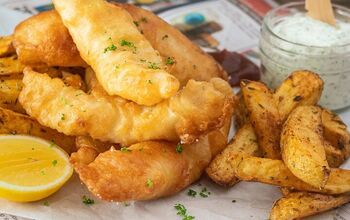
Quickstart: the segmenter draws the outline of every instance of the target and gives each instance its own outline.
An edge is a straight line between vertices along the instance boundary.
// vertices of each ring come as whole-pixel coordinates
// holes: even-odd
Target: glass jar
[[[260,42],[261,67],[262,71],[262,81],[272,88],[276,88],[286,77],[296,70],[309,70],[319,74],[325,83],[323,93],[321,98],[320,105],[335,110],[350,106],[350,42],[344,45],[330,46],[326,47],[322,46],[313,46],[292,42],[277,34],[274,28],[284,20],[296,14],[306,13],[303,1],[296,3],[290,3],[277,8],[271,11],[265,16],[262,27]],[[334,11],[337,22],[342,21],[350,23],[350,10],[341,6],[334,5]]]

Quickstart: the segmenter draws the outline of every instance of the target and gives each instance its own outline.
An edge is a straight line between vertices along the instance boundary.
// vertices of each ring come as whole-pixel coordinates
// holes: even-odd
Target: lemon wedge
[[[13,201],[22,202],[36,201],[47,197],[57,191],[72,175],[73,169],[70,163],[68,154],[54,143],[49,142],[39,138],[29,136],[17,135],[0,135],[0,197]]]

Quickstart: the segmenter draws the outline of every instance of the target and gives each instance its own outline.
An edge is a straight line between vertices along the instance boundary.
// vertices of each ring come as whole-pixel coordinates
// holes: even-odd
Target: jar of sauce
[[[325,83],[322,97],[320,103],[323,106],[335,110],[350,106],[350,10],[341,6],[336,5],[333,7],[337,23],[335,27],[307,16],[303,2],[285,4],[271,11],[265,16],[262,28],[260,42],[261,67],[262,71],[261,77],[263,82],[275,89],[289,74],[296,70],[309,70],[318,73]]]

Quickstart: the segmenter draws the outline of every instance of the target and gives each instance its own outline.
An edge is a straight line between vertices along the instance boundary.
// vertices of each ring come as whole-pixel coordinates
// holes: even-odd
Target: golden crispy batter
[[[235,169],[230,162],[231,155],[236,153],[240,153],[249,155],[254,156],[260,156],[261,153],[258,147],[257,139],[253,128],[250,123],[248,123],[240,128],[237,132],[231,144],[230,144],[219,154],[215,157],[206,170],[206,172],[211,179],[215,182],[220,185],[227,186],[232,186],[236,184],[240,180],[235,176],[234,169]]]
[[[36,66],[45,64],[49,66],[87,66],[81,58],[77,49],[70,36],[68,31],[64,26],[57,12],[53,11],[48,12],[43,12],[37,15],[35,15],[17,25],[14,32],[14,43],[13,43],[21,63],[28,65]]]
[[[60,15],[64,24],[68,29],[82,57],[94,70],[100,83],[109,95],[117,95],[141,105],[153,105],[174,95],[179,88],[179,83],[177,79],[165,71],[164,64],[158,52],[152,48],[151,44],[147,40],[138,30],[134,24],[132,18],[129,13],[120,7],[108,3],[103,0],[61,0],[57,1],[53,1],[56,9]],[[104,16],[100,15],[103,10]]]
[[[116,102],[106,98],[87,94],[82,91],[67,86],[59,79],[52,79],[44,74],[37,74],[29,69],[25,69],[25,75],[23,79],[24,87],[20,94],[19,100],[27,113],[38,120],[42,124],[55,129],[68,135],[89,135],[95,139],[126,145],[148,140],[164,140],[177,141],[181,140],[185,143],[192,143],[202,134],[222,126],[226,116],[232,114],[233,94],[227,82],[218,78],[214,78],[209,82],[197,82],[190,80],[186,86],[175,96],[152,107],[140,106],[132,102]]]
[[[68,153],[75,151],[75,137],[67,136],[58,132],[57,131],[43,126],[33,119],[25,115],[13,112],[13,111],[1,108],[0,109],[0,134],[19,134],[36,136],[53,142],[53,144],[56,144],[63,149]]]
[[[128,11],[137,25],[137,27],[156,50],[158,50],[163,59],[168,59],[173,60],[174,64],[168,63],[168,71],[176,77],[183,86],[191,79],[202,81],[208,81],[214,77],[227,78],[227,74],[217,62],[210,56],[202,50],[174,27],[170,25],[156,15],[151,12],[130,4],[117,4],[121,7]]]
[[[164,61],[169,58],[174,61],[174,64],[168,64],[167,67],[168,72],[177,78],[183,87],[189,79],[204,81],[208,81],[214,77],[227,78],[227,74],[216,62],[213,58],[204,52],[175,28],[165,22],[160,18],[152,13],[143,9],[127,4],[118,4],[130,13],[133,18],[138,24],[138,28],[154,48],[158,50]],[[56,11],[52,10],[32,17],[28,19],[15,30],[17,35],[26,37],[23,41],[21,37],[17,43],[18,47],[17,50],[25,48],[30,56],[23,56],[27,53],[21,53],[20,58],[24,63],[35,64],[58,65],[57,62],[62,66],[82,66],[86,65],[81,58],[72,39],[71,38],[68,31],[61,21]],[[35,47],[31,46],[31,39],[41,42],[39,47]],[[30,27],[32,38],[28,39],[24,31],[28,31],[26,27]],[[50,26],[46,29],[46,35],[40,34],[44,25]],[[50,36],[50,42],[44,42],[47,41],[46,36]]]
[[[281,158],[280,149],[280,142],[279,144],[281,129],[281,122],[277,106],[272,93],[263,83],[253,81],[245,80],[241,82],[241,89],[245,105],[247,108],[249,115],[250,121],[255,131],[258,138],[258,142],[263,152],[263,156],[268,158],[277,159]]]
[[[18,99],[19,94],[22,89],[23,84],[22,83],[22,79],[8,79],[4,77],[0,77],[0,107],[7,109],[13,110],[13,111],[21,113],[25,113],[25,111],[19,102]]]
[[[0,36],[0,57],[4,57],[15,54],[15,50],[12,44],[13,38],[13,36],[11,35],[9,36]]]
[[[299,219],[316,214],[327,211],[350,202],[350,195],[346,194],[342,195],[326,195],[313,193],[301,192],[289,193],[286,197],[277,200],[274,204],[270,214],[270,220],[290,220]]]
[[[146,142],[142,142],[120,150],[111,149],[98,155],[97,151],[92,148],[86,147],[80,148],[77,153],[72,154],[71,161],[82,182],[84,182],[92,193],[104,200],[113,201],[147,200],[154,199],[176,193],[198,179],[207,165],[208,165],[212,157],[226,145],[228,131],[227,126],[220,131],[216,130],[211,132],[207,135],[199,138],[199,141],[190,145],[183,145],[181,153],[176,143],[164,142],[165,141],[157,142],[152,141]]]
[[[283,127],[281,139],[282,158],[286,165],[291,171],[293,174],[305,182],[316,187],[322,188],[327,181],[330,170],[326,157],[324,145],[323,133],[321,116],[322,110],[316,106],[299,106],[290,114]]]

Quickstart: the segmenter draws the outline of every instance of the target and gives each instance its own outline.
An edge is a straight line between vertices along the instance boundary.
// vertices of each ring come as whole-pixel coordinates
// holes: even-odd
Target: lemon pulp
[[[69,162],[69,156],[60,148],[55,143],[51,143],[41,139],[28,136],[16,135],[0,135],[0,197],[10,200],[22,202],[33,201],[39,200],[48,196],[55,192],[71,177],[73,170]]]

